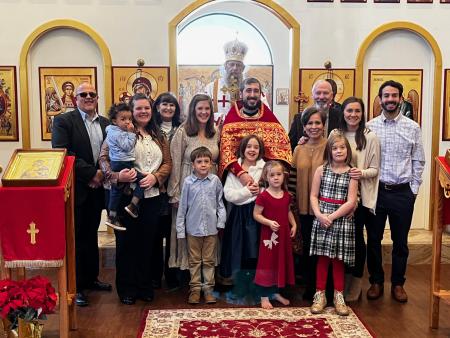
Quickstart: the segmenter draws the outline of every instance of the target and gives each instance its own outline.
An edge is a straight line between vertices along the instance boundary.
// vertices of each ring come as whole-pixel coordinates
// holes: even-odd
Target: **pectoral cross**
[[[230,96],[231,101],[237,101],[239,98],[239,86],[238,81],[236,78],[232,77],[231,79],[231,83],[228,87],[224,85],[220,90],[225,94],[229,92]]]
[[[29,225],[30,227],[31,228],[27,229],[27,233],[30,234],[30,242],[32,245],[36,244],[36,234],[39,233],[39,229],[36,228],[36,224],[33,222],[32,221]]]
[[[232,78],[232,82],[229,88],[230,96],[231,100],[236,101],[239,99],[239,86],[238,81],[236,78]]]

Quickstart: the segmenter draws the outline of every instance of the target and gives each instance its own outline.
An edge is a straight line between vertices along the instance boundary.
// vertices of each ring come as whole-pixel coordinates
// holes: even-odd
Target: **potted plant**
[[[55,308],[57,300],[57,296],[53,287],[47,278],[40,276],[36,276],[29,279],[18,281],[8,279],[0,280],[0,316],[3,321],[3,325],[5,330],[14,337],[26,338],[33,337],[41,337],[42,327],[38,320],[46,318],[45,315],[53,312]]]

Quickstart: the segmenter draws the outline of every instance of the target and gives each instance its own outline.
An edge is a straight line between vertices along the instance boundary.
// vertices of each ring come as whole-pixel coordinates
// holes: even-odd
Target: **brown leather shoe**
[[[405,303],[408,301],[408,297],[407,294],[404,289],[403,286],[399,285],[395,286],[392,286],[391,289],[391,293],[393,298],[397,301],[401,303]]]
[[[200,302],[200,291],[190,291],[189,297],[188,299],[188,303],[191,304],[199,304]]]
[[[371,284],[371,285],[367,292],[367,299],[371,300],[375,300],[379,298],[383,295],[384,290],[384,286],[381,284],[373,283],[375,284]]]
[[[211,293],[209,292],[204,294],[205,303],[208,304],[212,304],[217,302],[216,297]]]

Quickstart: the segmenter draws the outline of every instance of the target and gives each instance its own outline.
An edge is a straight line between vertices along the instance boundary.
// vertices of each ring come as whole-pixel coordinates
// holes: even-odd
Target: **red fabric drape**
[[[62,265],[66,250],[65,239],[65,211],[64,190],[75,160],[74,156],[67,156],[64,161],[64,168],[57,186],[45,187],[0,187],[0,206],[1,210],[0,225],[0,236],[3,256],[6,267],[57,267]],[[32,232],[35,232],[33,244]],[[36,230],[32,231],[33,223]]]

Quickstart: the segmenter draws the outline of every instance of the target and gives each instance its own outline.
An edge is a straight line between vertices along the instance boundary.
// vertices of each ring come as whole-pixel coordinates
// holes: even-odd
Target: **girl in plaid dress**
[[[354,212],[357,203],[357,196],[358,182],[349,176],[351,156],[352,158],[351,148],[348,141],[342,133],[336,132],[329,135],[324,155],[324,165],[317,168],[313,179],[310,199],[315,218],[313,224],[311,240],[310,255],[318,255],[316,290],[311,308],[311,313],[322,313],[326,305],[325,291],[329,264],[333,265],[334,297],[334,303],[337,314],[344,316],[349,313],[343,297],[344,281],[344,263],[353,266],[355,258],[354,219],[348,215]]]

